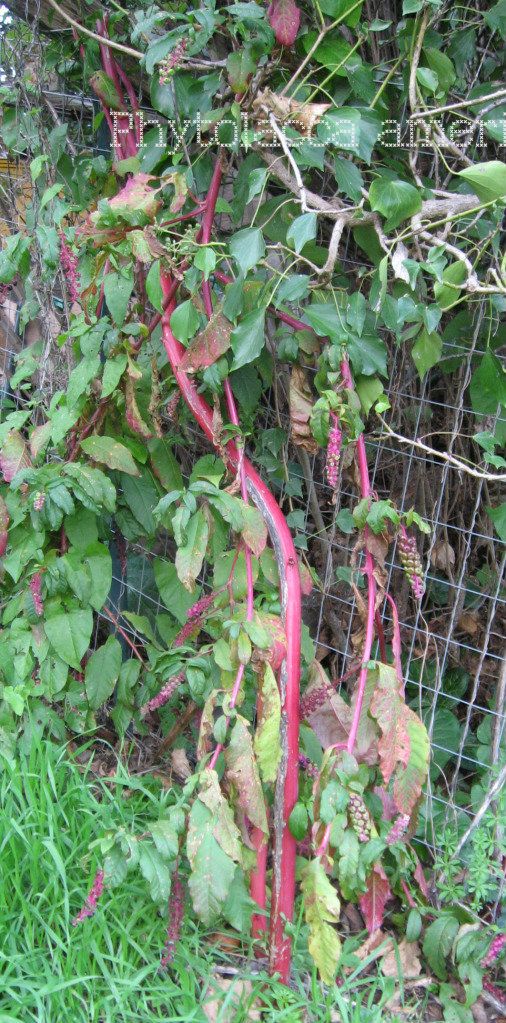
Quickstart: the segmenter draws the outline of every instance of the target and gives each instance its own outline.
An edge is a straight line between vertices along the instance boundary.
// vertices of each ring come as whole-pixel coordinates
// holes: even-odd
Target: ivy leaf
[[[289,818],[289,828],[292,835],[298,842],[302,841],[307,833],[309,820],[308,812],[304,803],[298,801],[293,808]]]
[[[155,903],[160,904],[166,903],[170,893],[171,883],[171,878],[170,871],[164,859],[158,850],[154,846],[147,842],[142,842],[139,855],[139,867],[143,876],[148,882],[152,899]]]
[[[254,741],[254,749],[262,779],[266,783],[275,781],[281,756],[280,735],[281,713],[281,704],[277,682],[271,667],[267,664],[264,670],[260,691],[260,709]]]
[[[205,925],[210,924],[221,909],[228,897],[236,869],[235,863],[223,850],[214,836],[215,821],[212,813],[198,797],[192,806],[189,817],[187,844],[187,853],[191,868],[189,886],[195,912]]]
[[[396,227],[404,220],[419,212],[422,206],[422,201],[418,189],[409,183],[401,180],[391,180],[384,178],[377,178],[372,183],[369,190],[369,199],[372,210],[379,212],[386,218],[385,227],[387,231]]]
[[[364,184],[364,180],[361,172],[357,166],[351,161],[343,157],[337,156],[334,161],[334,172],[339,190],[349,197],[355,204],[361,201]]]
[[[325,984],[331,985],[334,981],[341,950],[341,943],[336,931],[331,925],[339,922],[340,912],[340,903],[335,890],[326,875],[320,860],[316,858],[303,869],[301,885],[303,897],[305,916],[310,932],[308,945],[310,953]]]
[[[93,616],[90,608],[74,609],[67,612],[60,612],[46,619],[44,623],[44,630],[52,647],[64,662],[79,671],[81,667],[81,661],[88,648],[93,626]]]
[[[296,40],[300,24],[301,12],[293,0],[273,0],[268,9],[268,20],[275,34],[276,42],[284,46],[291,46]]]
[[[81,448],[87,455],[95,461],[103,463],[113,470],[118,470],[132,476],[139,476],[139,471],[130,452],[127,447],[117,441],[113,437],[93,435],[81,441]]]
[[[265,341],[265,308],[253,311],[246,315],[234,329],[231,336],[231,343],[234,356],[231,371],[236,370],[253,361],[261,354]]]
[[[90,705],[95,710],[99,709],[112,694],[120,673],[122,658],[122,652],[120,644],[114,636],[109,636],[106,642],[91,655],[86,665],[85,676],[86,691]]]
[[[253,751],[253,745],[246,721],[239,716],[231,732],[229,746],[225,749],[226,777],[236,788],[238,795],[239,805],[252,823],[267,835],[268,829],[264,799],[256,762]]]
[[[385,906],[392,895],[387,877],[381,863],[376,863],[366,882],[367,891],[359,897],[359,905],[368,931],[371,935],[375,930],[382,926]]]
[[[459,929],[459,924],[456,918],[448,914],[443,914],[430,924],[425,933],[423,945],[423,952],[433,972],[443,982],[447,976],[445,961],[451,950],[456,935]]]
[[[220,311],[216,311],[202,331],[198,333],[184,354],[180,364],[181,369],[186,372],[192,373],[212,365],[229,349],[232,326]]]
[[[506,503],[503,503],[496,507],[489,507],[486,509],[489,517],[493,523],[498,536],[504,542],[506,542]]]
[[[209,534],[209,525],[201,508],[190,518],[186,528],[186,543],[178,548],[175,560],[175,564],[178,576],[184,587],[188,590],[193,590],[196,579],[201,570],[206,551]]]
[[[474,191],[481,201],[486,203],[506,196],[506,164],[501,161],[495,160],[476,164],[456,173],[471,185]]]
[[[29,455],[27,446],[21,434],[16,430],[11,430],[7,435],[1,447],[0,454],[0,468],[5,482],[10,483],[21,469],[28,468],[31,464],[31,460]]]
[[[500,360],[488,349],[484,354],[472,377],[470,385],[470,392],[472,407],[475,413],[479,415],[494,415],[499,404],[506,405],[506,372]]]
[[[423,328],[420,334],[412,349],[412,356],[421,380],[427,372],[440,361],[442,350],[442,339],[437,333],[429,333]]]
[[[128,305],[133,289],[133,275],[126,277],[115,272],[112,272],[107,274],[104,280],[104,294],[108,309],[114,321],[117,326],[122,326],[125,320]]]
[[[294,220],[288,229],[286,237],[288,243],[292,243],[297,254],[299,254],[306,243],[313,240],[316,236],[317,224],[317,218],[316,213],[310,213],[303,214]]]
[[[245,228],[232,236],[229,243],[230,253],[237,263],[241,271],[244,276],[262,259],[265,253],[265,244],[261,230],[257,228]]]

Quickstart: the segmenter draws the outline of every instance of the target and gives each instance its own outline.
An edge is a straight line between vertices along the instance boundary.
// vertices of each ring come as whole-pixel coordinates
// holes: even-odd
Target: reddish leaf
[[[380,863],[376,863],[372,871],[367,880],[367,891],[360,896],[359,904],[369,935],[381,927],[383,921],[385,905],[392,895],[390,887],[384,870]]]
[[[21,434],[16,430],[12,430],[8,434],[0,452],[0,468],[6,483],[10,483],[19,470],[31,466],[31,461],[28,452],[26,444]]]
[[[293,0],[273,0],[268,10],[268,16],[269,22],[275,34],[276,41],[282,45],[286,46],[290,46],[294,43],[297,36],[300,23],[301,12]]]
[[[400,691],[401,684],[393,667],[378,662],[377,672],[377,685],[370,702],[370,714],[376,719],[382,734],[378,746],[381,773],[387,785],[395,771],[393,795],[397,807],[401,813],[410,815],[419,797],[427,775],[429,756],[429,742],[425,727],[415,713],[405,703]]]
[[[154,179],[153,176],[140,172],[132,176],[116,196],[109,200],[109,205],[116,210],[142,210],[147,216],[154,217],[154,216],[161,204],[161,200],[157,197],[157,192],[151,188],[149,182]]]
[[[130,376],[126,376],[125,383],[125,400],[126,404],[125,413],[125,417],[130,429],[144,439],[148,440],[153,437],[153,433],[149,428],[142,418],[135,398],[135,385]]]
[[[299,572],[301,588],[301,591],[304,596],[308,596],[312,592],[313,586],[313,578],[310,571],[304,563],[299,560]]]
[[[417,883],[421,891],[425,898],[429,899],[429,889],[424,873],[422,866],[419,860],[417,860],[417,864],[413,876]]]
[[[3,499],[0,496],[0,558],[4,555],[7,545],[8,536],[7,532],[10,519],[6,505]]]
[[[232,329],[231,325],[219,311],[213,315],[204,329],[193,340],[186,351],[181,361],[180,366],[183,371],[191,373],[214,364],[230,347],[230,337]]]

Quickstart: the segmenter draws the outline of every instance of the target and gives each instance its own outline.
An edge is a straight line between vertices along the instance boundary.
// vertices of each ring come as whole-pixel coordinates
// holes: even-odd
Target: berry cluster
[[[40,491],[36,493],[34,500],[34,504],[33,506],[35,511],[40,511],[43,509],[45,502],[45,493]]]
[[[334,424],[330,431],[328,440],[325,471],[329,486],[335,491],[337,487],[341,448],[342,444],[342,432],[339,426],[337,418],[333,415]]]
[[[504,933],[497,936],[493,939],[486,955],[481,962],[481,967],[488,967],[498,958],[506,946],[506,934]]]
[[[301,719],[306,719],[309,715],[314,713],[327,702],[332,695],[332,690],[324,685],[313,689],[309,692],[304,693],[300,702],[300,713]]]
[[[215,591],[212,592],[199,599],[189,610],[187,614],[187,621],[175,638],[172,645],[176,647],[183,645],[188,638],[192,635],[196,628],[200,626],[205,613],[212,604],[216,595]]]
[[[404,571],[411,584],[413,593],[417,600],[421,599],[425,591],[423,580],[423,569],[421,559],[417,548],[415,539],[407,534],[403,527],[398,542],[399,557]]]
[[[188,40],[183,38],[165,60],[160,63],[159,80],[160,84],[166,84],[170,79],[172,75],[181,62],[188,44]]]
[[[361,842],[365,842],[369,840],[371,833],[371,821],[369,812],[361,796],[354,794],[349,798],[348,811],[349,819],[352,827]]]
[[[299,756],[299,764],[302,770],[304,770],[310,777],[314,779],[318,778],[318,770],[316,766],[308,757],[301,753]]]
[[[42,572],[36,572],[30,580],[29,587],[32,595],[35,613],[40,618],[43,614],[43,603],[41,590],[42,576]]]
[[[407,814],[400,814],[394,822],[392,827],[389,832],[386,840],[388,845],[392,845],[401,840],[404,836],[410,821],[410,816]]]

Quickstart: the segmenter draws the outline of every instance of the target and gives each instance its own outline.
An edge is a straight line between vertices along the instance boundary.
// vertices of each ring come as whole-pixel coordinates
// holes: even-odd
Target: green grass
[[[201,1003],[213,964],[227,960],[205,941],[205,932],[188,919],[172,970],[160,972],[158,967],[167,924],[149,898],[145,883],[134,874],[118,889],[105,891],[95,915],[74,928],[71,923],[82,904],[100,861],[92,843],[109,827],[141,825],[143,816],[152,816],[164,793],[149,779],[132,782],[119,764],[114,785],[82,774],[65,753],[48,744],[35,745],[28,757],[19,756],[10,764],[0,757],[0,907],[0,1023],[175,1023],[179,1021],[207,1021]],[[289,990],[262,974],[251,974],[252,995],[262,993],[265,1021],[330,1023],[340,1017],[343,1023],[381,1023],[388,1018],[377,1003],[378,996],[386,998],[390,986],[374,978],[351,977],[345,990],[334,989],[325,996],[309,971],[302,941],[298,943],[295,962],[300,979],[298,990]],[[250,1018],[247,1006],[229,1009],[235,993],[232,985],[216,1023],[240,1023]]]

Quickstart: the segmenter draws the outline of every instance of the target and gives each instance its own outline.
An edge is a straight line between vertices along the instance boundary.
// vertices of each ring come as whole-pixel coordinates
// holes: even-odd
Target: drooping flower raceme
[[[181,683],[185,676],[184,672],[179,673],[168,680],[168,681],[158,694],[141,707],[141,716],[145,716],[149,712],[156,710],[163,706],[171,697]]]
[[[80,296],[80,285],[78,269],[78,260],[70,248],[65,238],[64,232],[60,232],[60,259],[61,265],[66,281],[70,300],[72,304],[79,302]]]
[[[386,841],[388,845],[392,845],[401,840],[404,836],[410,821],[410,816],[407,814],[400,814],[394,822],[387,836]]]
[[[104,884],[104,870],[99,870],[96,874],[91,888],[80,911],[72,921],[72,925],[76,926],[86,918],[94,915],[98,901],[102,895]]]
[[[168,906],[169,919],[166,942],[164,948],[164,952],[160,963],[161,967],[165,967],[173,961],[176,946],[179,939],[181,925],[183,917],[184,899],[184,893],[183,886],[178,874],[176,873],[172,880],[172,887],[169,899],[169,908]]]
[[[336,416],[331,412],[333,424],[329,433],[325,468],[327,481],[334,492],[337,488],[341,448],[342,444],[342,433]]]
[[[481,967],[487,967],[492,965],[506,947],[506,932],[497,936],[493,939],[486,955],[481,962]]]
[[[184,37],[166,58],[160,63],[159,78],[160,84],[166,84],[170,79],[172,75],[181,62],[188,44],[188,40]]]
[[[43,603],[41,590],[42,578],[42,572],[36,572],[32,577],[29,584],[34,606],[35,614],[40,618],[43,614]]]

